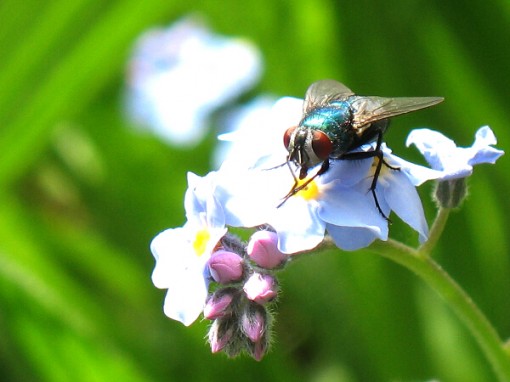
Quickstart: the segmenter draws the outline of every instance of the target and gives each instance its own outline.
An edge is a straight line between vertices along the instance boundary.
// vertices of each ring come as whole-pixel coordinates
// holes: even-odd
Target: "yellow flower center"
[[[369,176],[373,177],[375,174],[376,169],[379,164],[380,160],[378,157],[374,157],[373,162],[369,171]],[[384,177],[388,170],[387,164],[383,163],[380,170],[379,177]]]
[[[205,251],[209,240],[210,240],[210,232],[206,229],[208,228],[201,228],[196,234],[195,239],[193,243],[193,248],[197,256],[199,257],[204,254]]]
[[[307,201],[316,199],[320,193],[320,190],[318,186],[314,180],[312,180],[302,189],[295,195],[297,195],[303,198],[303,199]],[[297,185],[298,188],[302,186],[304,184],[310,180],[308,179],[299,180],[299,181]]]

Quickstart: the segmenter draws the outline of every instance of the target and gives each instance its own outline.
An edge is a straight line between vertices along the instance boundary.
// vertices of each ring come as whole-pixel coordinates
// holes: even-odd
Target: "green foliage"
[[[405,137],[410,128],[426,126],[439,130],[468,146],[478,126],[490,124],[506,151],[510,138],[507,103],[510,5],[504,1],[471,1],[468,6],[446,1],[400,0],[389,3],[370,1],[199,1],[191,7],[163,0],[4,1],[0,2],[0,225],[0,364],[2,380],[67,381],[237,380],[376,381],[402,380],[493,381],[495,376],[467,330],[438,297],[406,271],[381,258],[362,253],[330,253],[302,258],[282,273],[283,295],[279,303],[273,350],[260,364],[246,358],[228,360],[222,355],[212,355],[204,340],[206,322],[187,328],[166,318],[161,310],[164,292],[153,288],[150,277],[154,263],[147,244],[162,229],[184,223],[183,204],[187,170],[203,175],[209,170],[213,136],[192,151],[168,146],[151,136],[134,133],[122,116],[121,101],[127,59],[136,36],[153,25],[166,25],[191,12],[201,12],[218,33],[251,38],[263,52],[267,68],[257,91],[302,97],[308,84],[320,78],[336,78],[361,94],[388,96],[444,96],[447,100],[440,106],[394,120],[386,140],[399,156],[417,160],[415,151],[403,148]],[[510,270],[509,249],[510,203],[508,199],[510,164],[505,156],[495,166],[478,167],[469,183],[470,196],[460,211],[452,215],[435,256],[483,309],[503,338],[510,334]],[[413,242],[412,233],[395,221],[391,232],[400,240]],[[431,220],[435,208],[426,201],[427,213]],[[421,195],[428,201],[430,188],[424,186]]]

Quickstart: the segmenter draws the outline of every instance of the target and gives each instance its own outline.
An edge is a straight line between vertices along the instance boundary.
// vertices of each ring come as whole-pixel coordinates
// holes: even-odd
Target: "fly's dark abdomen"
[[[365,129],[363,131],[360,135],[354,133],[354,137],[350,147],[347,148],[346,152],[348,152],[360,147],[360,146],[376,141],[379,135],[384,133],[387,129],[389,125],[389,119],[384,119],[379,121],[373,122]],[[333,158],[337,158],[336,157],[332,155]],[[344,154],[345,152],[340,154],[340,155]]]

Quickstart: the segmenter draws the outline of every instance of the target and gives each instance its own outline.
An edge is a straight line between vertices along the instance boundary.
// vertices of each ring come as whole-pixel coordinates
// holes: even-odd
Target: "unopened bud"
[[[268,345],[267,341],[261,340],[254,343],[250,346],[248,346],[248,351],[250,354],[255,360],[260,362],[268,351]]]
[[[459,207],[465,198],[467,194],[467,187],[465,178],[458,178],[456,179],[447,180],[443,181],[439,181],[436,186],[435,193],[435,198],[440,207],[445,208],[454,208]]]
[[[231,306],[237,289],[231,288],[223,288],[215,291],[212,296],[210,296],[205,305],[203,312],[205,318],[211,320],[222,317],[231,312]]]
[[[247,247],[247,253],[254,262],[262,268],[271,269],[275,268],[283,264],[288,259],[288,255],[281,252],[278,248],[278,238],[276,233],[269,231],[256,231],[251,237]]]
[[[224,349],[229,343],[232,339],[235,330],[235,326],[229,325],[229,321],[220,319],[215,320],[211,326],[208,334],[208,338],[211,348],[212,353],[216,353]]]
[[[275,279],[271,276],[266,274],[254,273],[248,280],[243,287],[243,289],[248,299],[262,305],[272,300],[276,297],[277,293],[277,283]]]
[[[214,253],[213,253],[208,263],[211,275],[215,281],[221,284],[227,284],[231,282],[240,280],[243,273],[243,259],[238,254],[224,250],[220,250]]]
[[[265,308],[258,304],[254,303],[250,303],[245,310],[241,318],[241,329],[242,331],[250,341],[254,343],[260,341],[266,331],[266,313]]]

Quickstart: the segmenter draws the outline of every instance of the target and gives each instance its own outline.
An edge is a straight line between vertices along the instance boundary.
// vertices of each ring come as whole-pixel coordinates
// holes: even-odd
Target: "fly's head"
[[[323,132],[319,130],[315,130],[308,127],[300,126],[294,126],[286,130],[284,137],[284,144],[288,152],[287,161],[295,163],[299,168],[299,179],[304,179],[308,172],[308,170],[318,164],[327,160],[333,149],[333,144],[328,136]]]

